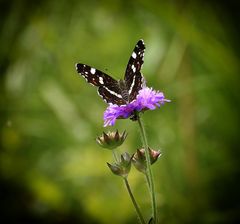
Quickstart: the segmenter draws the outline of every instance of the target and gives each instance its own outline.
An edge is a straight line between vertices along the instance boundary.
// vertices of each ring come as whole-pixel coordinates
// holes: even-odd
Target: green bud
[[[121,177],[126,178],[128,175],[130,171],[131,167],[131,159],[130,155],[126,152],[122,154],[121,153],[121,157],[120,161],[112,164],[108,163],[107,164],[110,169],[113,173],[114,174],[119,176],[123,176]]]
[[[147,166],[146,163],[145,149],[143,148],[139,149],[137,149],[137,152],[133,155],[132,162],[136,169],[141,172],[146,173]],[[150,154],[150,159],[151,165],[154,164],[161,155],[161,152],[148,148],[148,150]]]
[[[110,149],[111,150],[116,148],[120,146],[125,140],[127,136],[127,134],[125,130],[122,134],[118,132],[118,130],[114,132],[108,132],[107,135],[104,131],[102,135],[96,138],[96,140],[97,144],[104,148]]]

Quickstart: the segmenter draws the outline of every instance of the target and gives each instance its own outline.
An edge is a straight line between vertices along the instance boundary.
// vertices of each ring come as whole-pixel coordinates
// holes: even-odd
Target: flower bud
[[[145,149],[143,148],[139,149],[137,149],[137,152],[133,155],[132,162],[136,169],[141,172],[146,173],[147,166],[146,163]],[[151,164],[154,164],[161,155],[161,152],[148,148],[148,149],[150,156],[150,160]]]
[[[119,176],[123,176],[121,177],[125,178],[127,177],[129,172],[130,172],[131,166],[131,159],[130,155],[126,152],[122,154],[121,153],[121,157],[120,161],[113,164],[107,163],[108,166],[113,173],[114,174]]]
[[[116,148],[120,146],[125,140],[127,136],[127,134],[125,130],[122,134],[117,131],[119,130],[112,132],[108,132],[107,135],[104,131],[102,135],[96,138],[96,141],[101,147],[106,148],[111,150]]]

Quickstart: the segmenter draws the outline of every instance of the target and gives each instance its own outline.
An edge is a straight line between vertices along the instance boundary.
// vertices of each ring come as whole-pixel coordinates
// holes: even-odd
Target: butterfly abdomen
[[[125,89],[123,90],[122,90],[121,94],[123,99],[127,102],[129,102],[129,95],[127,90]]]
[[[129,98],[128,89],[126,85],[125,81],[121,80],[119,80],[119,87],[121,91],[121,93],[122,99],[126,101],[127,103],[129,100]]]

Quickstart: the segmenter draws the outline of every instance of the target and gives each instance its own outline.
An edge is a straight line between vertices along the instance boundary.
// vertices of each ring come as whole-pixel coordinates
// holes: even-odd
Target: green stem
[[[146,173],[145,175],[146,179],[149,189],[150,187],[150,182],[149,177]]]
[[[147,168],[147,173],[146,173],[148,184],[149,182],[149,187],[151,198],[152,203],[153,219],[153,224],[156,224],[157,222],[157,210],[155,193],[155,189],[154,185],[153,176],[151,168],[150,153],[148,149],[148,144],[145,130],[140,116],[137,113],[137,119],[140,129],[142,140],[145,151]]]
[[[119,161],[118,156],[118,155],[115,149],[112,149],[113,156],[115,160],[115,162],[118,162]]]
[[[129,194],[133,204],[140,220],[141,224],[146,224],[146,223],[141,213],[137,203],[134,197],[129,184],[127,178],[124,178],[124,181]]]

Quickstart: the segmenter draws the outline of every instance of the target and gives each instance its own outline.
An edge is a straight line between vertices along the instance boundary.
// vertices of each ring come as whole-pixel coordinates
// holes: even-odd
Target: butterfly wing
[[[123,105],[127,103],[122,97],[122,96],[119,92],[121,91],[118,86],[118,88],[117,92],[115,87],[114,90],[110,90],[108,87],[104,86],[100,86],[98,89],[98,93],[103,99],[106,103],[112,104]]]
[[[126,103],[127,102],[122,99],[121,90],[118,81],[114,79],[110,76],[101,71],[94,68],[85,64],[77,63],[76,65],[76,69],[79,74],[84,77],[87,82],[94,86],[99,87],[98,89],[98,93],[103,99],[106,103],[110,103],[119,105],[126,104]]]
[[[127,67],[125,73],[124,79],[127,87],[129,96],[129,100],[130,102],[135,99],[140,89],[142,89],[143,82],[143,78],[140,72],[142,66],[144,62],[144,56],[145,46],[143,40],[139,40],[136,45],[130,58],[128,62]]]
[[[92,85],[97,86],[97,87],[106,85],[107,86],[114,86],[118,85],[118,81],[114,79],[110,76],[104,73],[103,72],[85,64],[77,63],[76,65],[76,69],[79,74],[84,77],[86,81]]]

